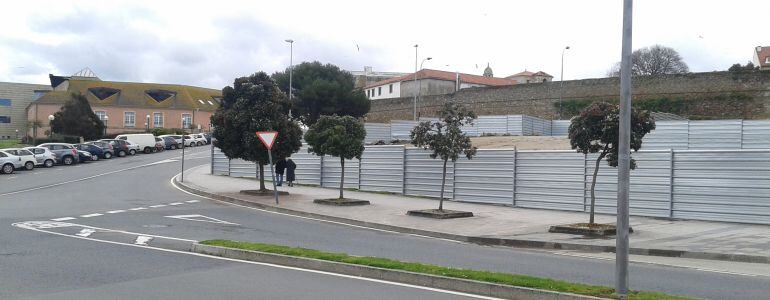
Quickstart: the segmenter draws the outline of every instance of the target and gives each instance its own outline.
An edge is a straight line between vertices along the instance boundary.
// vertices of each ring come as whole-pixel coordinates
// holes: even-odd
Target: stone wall
[[[633,84],[634,100],[662,98],[680,98],[689,101],[685,115],[697,115],[712,118],[743,118],[748,119],[767,118],[770,110],[770,71],[751,71],[749,72],[718,72],[696,73],[635,78]],[[518,114],[529,115],[549,119],[557,119],[559,114],[558,105],[561,93],[562,101],[579,100],[617,100],[619,93],[619,78],[602,78],[569,81],[557,82],[522,84],[513,86],[464,89],[456,93],[440,95],[422,96],[418,102],[418,113],[423,117],[435,116],[442,104],[448,101],[455,101],[463,103],[480,115],[495,115]],[[413,98],[403,97],[372,101],[371,111],[367,116],[367,122],[387,122],[391,120],[407,120],[412,118]],[[741,101],[730,99],[729,95],[737,93],[747,95],[751,99]]]

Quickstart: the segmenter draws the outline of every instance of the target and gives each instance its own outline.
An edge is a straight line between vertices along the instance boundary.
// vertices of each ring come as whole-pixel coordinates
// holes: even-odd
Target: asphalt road
[[[549,252],[482,246],[373,230],[283,215],[219,203],[181,192],[171,184],[170,178],[180,172],[179,151],[161,153],[82,164],[78,167],[58,167],[0,176],[0,298],[59,298],[86,299],[108,294],[118,298],[174,298],[207,299],[213,298],[374,299],[448,299],[466,296],[391,284],[210,258],[180,253],[158,251],[130,246],[130,240],[123,243],[109,243],[33,231],[11,226],[17,222],[56,220],[102,228],[193,240],[222,238],[279,244],[459,267],[516,273],[611,286],[613,282],[614,261],[556,255]],[[718,273],[703,270],[644,264],[631,264],[631,288],[716,299],[766,299],[770,277]],[[186,167],[208,163],[208,146],[188,150]]]

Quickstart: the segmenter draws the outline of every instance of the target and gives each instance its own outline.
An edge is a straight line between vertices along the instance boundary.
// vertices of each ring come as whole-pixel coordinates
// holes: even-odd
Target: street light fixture
[[[563,78],[564,72],[564,55],[566,50],[570,49],[570,46],[566,46],[563,50],[562,52],[561,61],[561,69],[560,88],[558,104],[558,118],[562,120],[562,104],[563,88],[563,84],[564,76]]]
[[[284,40],[290,44],[290,59],[289,76],[290,74],[289,81],[289,89],[288,87],[289,93],[289,102],[291,103],[293,93],[292,92],[293,62],[293,44],[294,40],[292,39],[288,39]],[[289,110],[289,117],[291,117],[291,110]]]
[[[148,113],[146,116],[145,128],[146,126],[146,132],[149,132],[150,116]]]
[[[420,80],[418,84],[417,95],[417,101],[418,103],[420,99],[421,90],[421,86],[422,80]],[[423,59],[421,63],[420,64],[420,70],[424,69],[423,68],[423,65],[425,61],[428,61],[432,59],[432,57],[428,57],[424,59]],[[417,116],[415,116],[415,121],[417,118]],[[415,77],[416,79],[416,76]],[[416,109],[415,110],[416,112]]]
[[[49,143],[52,138],[52,132],[53,134],[52,126],[52,122],[53,122],[55,118],[54,115],[50,115],[48,116],[49,124]]]
[[[103,134],[106,138],[107,132],[107,126],[109,117],[106,115],[105,115],[103,120],[104,130],[104,134]]]

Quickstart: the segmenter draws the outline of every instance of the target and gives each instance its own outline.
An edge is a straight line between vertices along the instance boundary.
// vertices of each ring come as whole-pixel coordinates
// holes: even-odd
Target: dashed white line
[[[164,207],[168,206],[164,204],[160,204],[158,205],[154,205],[148,206],[151,208],[157,208]]]
[[[138,207],[129,209],[127,210],[131,211],[145,210],[148,208],[144,207]]]
[[[144,236],[137,236],[137,237],[134,244],[138,245],[142,245],[146,246],[149,241],[153,239],[152,237]]]
[[[79,217],[86,218],[94,217],[98,216],[102,216],[104,214],[98,213],[95,213],[91,214],[82,215]]]
[[[86,228],[84,229],[83,229],[78,233],[75,235],[82,237],[87,237],[94,233],[96,231],[93,229]]]
[[[39,174],[42,172],[33,172],[33,174]]]
[[[109,214],[114,214],[119,213],[126,212],[126,210],[114,210],[110,211],[105,212]]]
[[[196,203],[201,201],[198,200],[189,200],[184,202],[188,203]]]
[[[6,179],[14,179],[18,177],[16,176],[11,176],[13,177],[9,177]]]
[[[63,217],[61,218],[50,219],[53,221],[65,221],[77,219],[73,217]]]
[[[181,205],[184,203],[180,202],[173,202],[175,203],[170,203],[167,205],[174,206]]]

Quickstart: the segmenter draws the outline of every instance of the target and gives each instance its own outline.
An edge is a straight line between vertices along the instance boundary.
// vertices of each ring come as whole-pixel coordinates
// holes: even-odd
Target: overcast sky
[[[432,57],[425,67],[480,75],[488,62],[498,78],[525,70],[544,71],[559,79],[562,49],[569,46],[564,58],[564,78],[571,79],[603,77],[614,62],[619,61],[621,45],[622,0],[560,1],[378,1],[223,1],[57,1],[12,1],[4,3],[0,29],[0,81],[48,84],[48,74],[70,75],[88,66],[103,80],[186,84],[219,89],[232,83],[234,78],[260,71],[271,73],[289,66],[289,46],[284,39],[294,39],[294,62],[319,60],[349,70],[362,70],[364,66],[373,66],[376,71],[413,72],[415,67],[415,44],[419,44],[419,58]],[[765,1],[700,1],[644,0],[634,2],[633,49],[660,43],[678,50],[693,72],[724,70],[736,62],[744,63],[752,59],[753,47],[770,44],[767,24],[760,12],[768,9]]]

